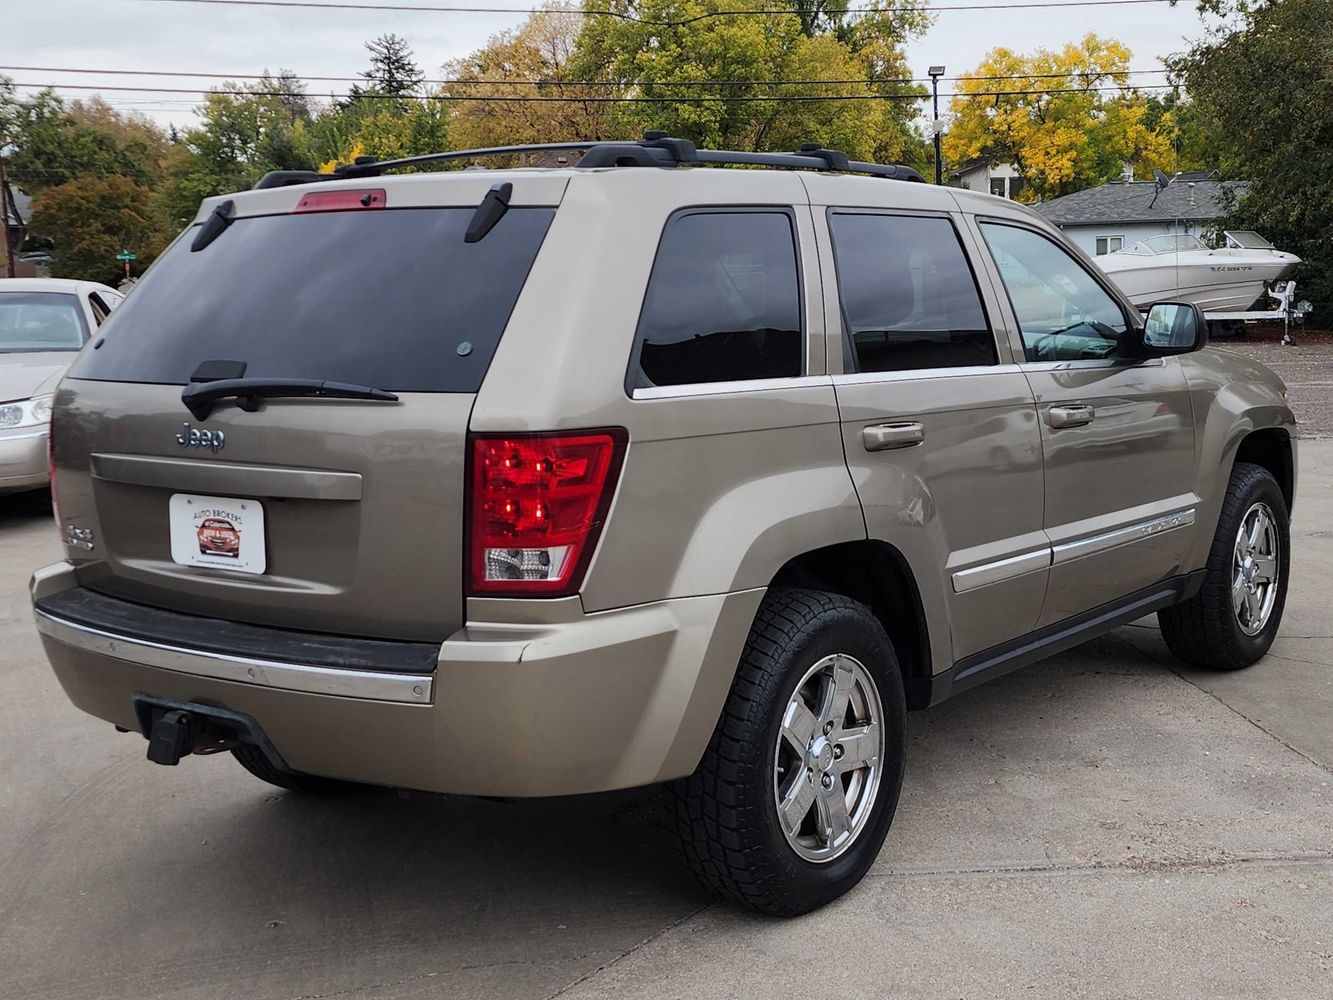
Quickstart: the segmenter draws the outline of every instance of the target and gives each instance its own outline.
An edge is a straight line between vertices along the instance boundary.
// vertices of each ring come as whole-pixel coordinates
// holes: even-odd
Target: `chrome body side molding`
[[[1009,580],[1025,574],[1099,553],[1118,546],[1150,539],[1164,532],[1190,526],[1195,523],[1195,508],[1191,508],[1156,517],[1036,550],[987,562],[955,572],[951,576],[954,593],[962,593]]]

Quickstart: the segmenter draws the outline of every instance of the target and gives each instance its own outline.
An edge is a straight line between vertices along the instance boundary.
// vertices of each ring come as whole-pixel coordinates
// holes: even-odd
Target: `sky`
[[[55,70],[87,69],[252,74],[286,67],[301,76],[353,76],[367,65],[364,41],[393,31],[408,40],[427,77],[439,77],[441,64],[481,47],[491,35],[520,23],[524,15],[241,7],[148,0],[0,0],[0,67],[24,66],[42,69],[0,69],[18,83],[206,88],[210,80],[94,75]],[[1041,47],[1056,48],[1091,31],[1123,41],[1133,51],[1132,69],[1160,69],[1161,58],[1184,49],[1188,40],[1202,36],[1205,26],[1187,0],[1174,7],[1159,3],[1050,9],[939,10],[928,33],[907,45],[913,75],[924,76],[928,65],[944,65],[951,74],[974,68],[991,48],[1002,46],[1026,52]],[[164,126],[193,124],[196,95],[102,90],[103,98],[119,109],[141,111]],[[388,0],[404,4],[529,7],[533,0]],[[345,91],[347,83],[325,82],[308,86],[313,95]],[[87,97],[94,91],[56,87],[65,97]],[[1162,80],[1161,75],[1135,76],[1135,84]],[[937,0],[940,5],[977,0]]]

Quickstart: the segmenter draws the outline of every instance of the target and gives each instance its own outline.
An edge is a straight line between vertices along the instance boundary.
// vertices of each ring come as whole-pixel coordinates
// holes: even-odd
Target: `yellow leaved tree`
[[[1013,163],[1025,178],[1022,200],[1054,197],[1118,178],[1128,163],[1139,177],[1150,176],[1151,170],[1173,168],[1175,123],[1171,112],[1150,116],[1148,99],[1132,87],[1127,73],[1132,52],[1120,42],[1088,34],[1078,44],[1070,43],[1059,51],[1040,49],[1027,55],[1004,48],[994,48],[977,68],[958,81],[959,96],[952,99],[950,121],[943,140],[944,157],[953,166],[981,159],[993,165]]]

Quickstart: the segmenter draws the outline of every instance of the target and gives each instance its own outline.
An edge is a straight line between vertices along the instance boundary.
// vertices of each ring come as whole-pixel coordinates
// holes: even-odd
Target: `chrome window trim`
[[[1165,365],[1166,357],[1135,359],[1122,358],[1048,361],[1026,361],[1019,363],[1018,367],[1027,372],[1046,372],[1050,371],[1146,367],[1161,367]]]
[[[38,631],[55,640],[86,651],[145,666],[224,681],[313,694],[426,705],[431,702],[433,677],[324,667],[230,656],[209,651],[189,649],[116,634],[72,622],[39,610],[35,614]]]
[[[758,392],[779,389],[810,388],[830,385],[831,375],[804,375],[798,376],[723,382],[695,383],[667,386],[640,387],[632,391],[631,398],[635,400],[649,400],[731,394],[743,392]]]
[[[1195,521],[1196,509],[1192,507],[1184,510],[1138,522],[1083,538],[1054,545],[1052,549],[1052,565],[1059,565],[1106,551],[1124,544],[1150,539],[1165,532],[1192,525]]]
[[[1021,365],[1013,364],[994,364],[992,365],[966,366],[879,372],[852,372],[831,376],[835,385],[851,385],[887,382],[912,381],[953,377],[968,377],[984,375],[1021,374]]]
[[[1052,562],[1052,549],[1048,546],[1031,552],[1005,558],[953,573],[952,581],[954,593],[961,594],[983,587],[1002,582],[1040,570],[1049,568]]]

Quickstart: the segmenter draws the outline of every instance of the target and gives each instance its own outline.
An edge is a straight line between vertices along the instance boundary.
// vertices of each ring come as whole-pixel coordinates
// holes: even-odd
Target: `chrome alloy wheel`
[[[778,819],[788,842],[800,857],[810,862],[827,863],[843,854],[867,825],[879,790],[884,746],[883,715],[879,693],[864,664],[846,654],[833,654],[816,661],[798,684],[785,709],[774,757],[774,793]]]
[[[1271,508],[1265,503],[1259,502],[1252,505],[1244,516],[1237,534],[1233,554],[1232,605],[1239,626],[1246,635],[1253,636],[1261,632],[1269,620],[1278,596],[1280,561],[1281,556],[1278,530]]]

